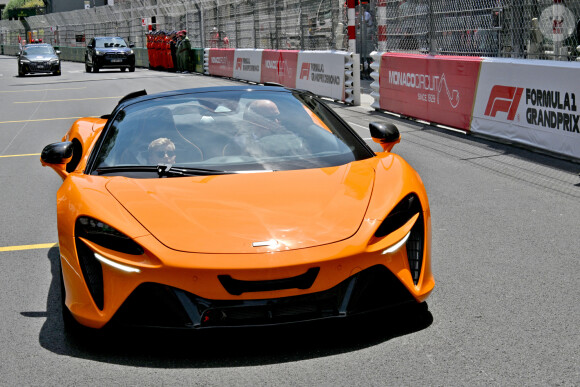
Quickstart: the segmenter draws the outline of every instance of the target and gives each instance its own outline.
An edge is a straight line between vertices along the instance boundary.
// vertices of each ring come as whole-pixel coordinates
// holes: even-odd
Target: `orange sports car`
[[[203,328],[279,324],[344,317],[407,303],[423,303],[435,286],[430,264],[431,236],[430,208],[424,187],[418,173],[391,149],[401,138],[395,125],[384,123],[370,123],[371,137],[384,149],[376,154],[334,111],[312,93],[273,86],[237,86],[182,90],[149,95],[144,90],[124,97],[109,116],[78,119],[60,142],[45,146],[41,156],[42,164],[55,170],[64,180],[57,193],[57,216],[60,256],[64,326],[100,328],[110,324],[199,329]]]

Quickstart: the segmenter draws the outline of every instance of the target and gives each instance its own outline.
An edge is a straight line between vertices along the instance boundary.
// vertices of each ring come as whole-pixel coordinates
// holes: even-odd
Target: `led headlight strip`
[[[407,241],[410,236],[411,232],[408,232],[400,241],[389,247],[382,252],[383,255],[395,252],[401,248]]]
[[[95,252],[94,253],[94,257],[101,262],[105,264],[120,270],[127,272],[132,272],[139,273],[140,269],[133,267],[125,265],[119,263],[109,259]]]

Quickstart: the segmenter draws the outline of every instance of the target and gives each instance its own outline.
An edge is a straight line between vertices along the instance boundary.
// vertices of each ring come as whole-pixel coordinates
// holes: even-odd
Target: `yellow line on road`
[[[86,89],[86,87],[82,87],[78,88],[67,88],[51,89],[47,89],[27,90],[6,90],[0,91],[0,93],[10,93],[29,92],[34,92],[51,91],[70,90],[75,90]]]
[[[31,250],[32,249],[42,249],[51,248],[59,245],[56,243],[46,243],[44,244],[24,245],[16,246],[12,246],[0,247],[0,252],[11,251]]]
[[[31,154],[27,154],[11,155],[0,155],[0,158],[16,157],[31,156],[38,156],[41,154],[39,153],[35,153]]]
[[[22,104],[39,103],[60,102],[80,101],[87,100],[111,99],[118,99],[123,97],[121,96],[115,96],[111,97],[101,97],[89,98],[73,99],[53,100],[49,100],[31,101],[13,102],[16,104]]]
[[[7,121],[0,121],[0,124],[11,123],[33,122],[43,121],[62,120],[77,119],[82,117],[65,117],[63,118],[56,118],[36,119],[23,120]]]

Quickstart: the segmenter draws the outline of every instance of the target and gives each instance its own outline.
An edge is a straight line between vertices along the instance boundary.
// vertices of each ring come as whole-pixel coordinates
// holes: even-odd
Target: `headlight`
[[[59,59],[55,58],[53,59],[52,60],[51,58],[50,63],[54,64],[55,63],[59,63]]]
[[[27,59],[20,59],[20,62],[23,63],[29,63],[31,62]]]
[[[380,238],[387,235],[403,226],[406,223],[416,214],[422,212],[421,204],[417,195],[412,193],[408,195],[404,198],[396,205],[376,231],[375,236]]]
[[[90,217],[82,216],[77,219],[75,226],[75,233],[77,237],[81,237],[106,248],[127,254],[140,255],[144,253],[142,247],[140,246],[129,237],[105,223]]]
[[[95,51],[96,55],[104,55],[105,52],[103,51],[97,50]]]
[[[423,214],[421,204],[417,195],[412,193],[404,198],[396,205],[376,231],[375,237],[383,237],[402,227],[417,214],[420,214],[410,231],[397,243],[382,252],[385,254],[391,253],[396,251],[404,245],[406,246],[406,252],[411,276],[415,285],[417,285],[419,281],[422,269],[425,243],[425,234]]]

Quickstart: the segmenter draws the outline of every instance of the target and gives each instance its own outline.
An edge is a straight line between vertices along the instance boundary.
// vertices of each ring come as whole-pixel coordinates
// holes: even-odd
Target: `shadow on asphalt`
[[[40,331],[39,340],[42,347],[56,354],[115,364],[128,365],[137,367],[188,368],[236,367],[283,363],[328,356],[354,351],[383,343],[394,338],[423,330],[432,324],[433,318],[425,303],[349,320],[332,321],[277,327],[244,328],[196,331],[137,329],[90,331],[82,336],[70,335],[64,332],[60,303],[59,250],[55,247],[47,252],[51,265],[52,279],[48,294],[46,320]],[[36,317],[27,312],[21,312],[23,316]]]

